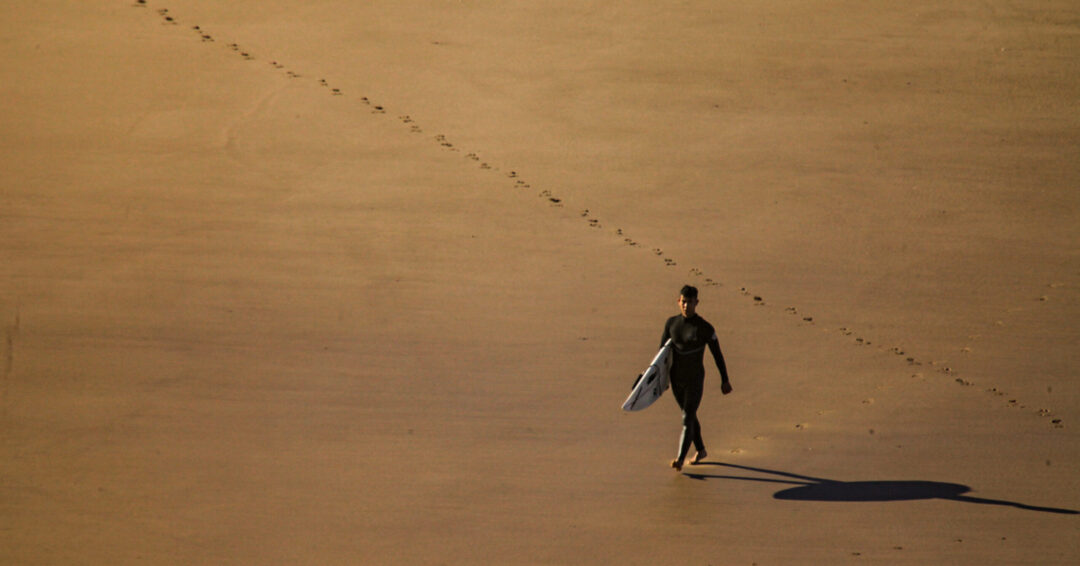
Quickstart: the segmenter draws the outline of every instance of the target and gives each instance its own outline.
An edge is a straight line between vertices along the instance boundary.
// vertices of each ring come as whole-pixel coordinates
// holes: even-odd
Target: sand
[[[8,110],[0,115],[0,431],[0,562],[7,564],[1074,564],[1080,557],[1078,326],[1080,311],[1080,78],[1080,9],[1072,2],[1013,3],[711,2],[180,2],[22,2],[1,7],[0,88]],[[735,390],[723,397],[711,369],[700,414],[710,455],[703,465],[670,470],[681,425],[670,396],[640,414],[618,411],[633,379],[652,355],[684,282],[701,288],[700,313],[716,325]]]

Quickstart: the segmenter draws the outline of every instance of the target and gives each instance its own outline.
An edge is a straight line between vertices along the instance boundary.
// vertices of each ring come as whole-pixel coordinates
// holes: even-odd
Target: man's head
[[[680,291],[680,296],[678,301],[678,305],[683,316],[689,318],[695,315],[696,309],[698,302],[698,289],[689,285],[684,285]]]

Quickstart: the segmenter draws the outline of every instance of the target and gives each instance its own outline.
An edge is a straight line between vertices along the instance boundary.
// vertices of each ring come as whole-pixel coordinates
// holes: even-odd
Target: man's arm
[[[670,337],[670,333],[668,321],[665,322],[665,323],[660,345],[658,349],[662,349],[667,342]]]
[[[732,391],[726,366],[722,352],[720,348],[717,336],[714,334],[708,343],[708,347],[714,358],[716,365],[721,377],[721,392],[726,395]]]

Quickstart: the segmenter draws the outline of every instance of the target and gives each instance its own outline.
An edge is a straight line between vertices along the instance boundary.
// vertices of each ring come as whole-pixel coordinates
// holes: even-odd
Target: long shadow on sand
[[[1033,506],[1015,502],[982,498],[962,495],[972,490],[967,486],[959,484],[925,481],[865,481],[847,482],[811,477],[792,473],[717,462],[703,462],[694,467],[701,468],[710,466],[732,468],[776,476],[790,479],[684,472],[689,477],[699,480],[719,479],[751,481],[794,485],[798,486],[776,492],[772,497],[783,500],[849,502],[875,502],[941,499],[980,504],[1009,506],[1032,511],[1074,515],[1080,512],[1073,510]]]

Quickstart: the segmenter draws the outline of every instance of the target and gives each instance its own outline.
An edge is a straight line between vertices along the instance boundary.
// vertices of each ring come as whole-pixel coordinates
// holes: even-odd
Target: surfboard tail
[[[638,411],[646,408],[652,404],[669,388],[670,382],[669,372],[671,364],[671,357],[672,339],[669,339],[652,360],[649,366],[637,380],[634,387],[621,408],[625,411]]]

